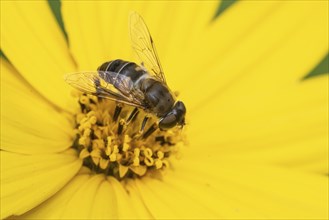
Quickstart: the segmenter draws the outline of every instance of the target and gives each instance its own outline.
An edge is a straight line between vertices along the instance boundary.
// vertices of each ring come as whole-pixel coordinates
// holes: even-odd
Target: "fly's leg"
[[[122,106],[119,104],[117,104],[114,112],[113,119],[114,122],[117,122],[118,119],[122,109]]]
[[[124,129],[124,127],[125,123],[123,119],[121,119],[118,124],[118,127],[117,134],[120,135],[123,133]]]
[[[142,122],[142,124],[140,129],[140,133],[143,133],[145,126],[149,118],[149,116],[145,116]]]
[[[153,123],[152,126],[150,126],[148,130],[143,134],[142,138],[145,139],[151,135],[152,133],[156,131],[158,126],[157,127],[157,123]]]
[[[139,112],[137,107],[136,106],[129,116],[126,122],[126,124],[130,124],[129,123],[134,121],[136,118]]]

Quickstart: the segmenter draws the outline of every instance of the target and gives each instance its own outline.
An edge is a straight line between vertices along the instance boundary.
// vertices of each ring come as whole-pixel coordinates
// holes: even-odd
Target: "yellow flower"
[[[67,42],[49,8],[47,2],[25,2],[1,1],[1,49],[11,63],[1,59],[1,217],[43,219],[100,219],[135,218],[256,219],[328,219],[328,124],[328,76],[324,75],[306,80],[301,80],[328,52],[328,1],[240,1],[212,21],[218,2],[119,2],[105,1],[76,3],[69,1],[62,1],[62,14],[68,38]],[[144,18],[153,36],[170,87],[180,92],[180,98],[187,105],[187,122],[186,129],[188,145],[180,148],[178,158],[171,158],[172,166],[159,178],[149,176],[119,181],[113,177],[94,173],[85,167],[75,149],[71,149],[75,136],[72,115],[76,113],[76,100],[70,94],[71,89],[63,80],[63,74],[83,70],[95,70],[101,63],[118,58],[134,61],[129,43],[127,27],[128,13],[132,10],[138,11]]]

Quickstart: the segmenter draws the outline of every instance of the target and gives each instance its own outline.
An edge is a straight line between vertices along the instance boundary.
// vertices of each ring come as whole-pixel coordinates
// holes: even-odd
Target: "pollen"
[[[95,173],[102,173],[108,176],[112,176],[120,180],[127,178],[139,178],[146,175],[151,175],[162,172],[170,166],[170,161],[174,155],[178,153],[178,145],[184,143],[184,137],[181,127],[176,127],[164,132],[158,128],[158,118],[155,116],[140,109],[117,103],[113,101],[86,94],[80,94],[78,99],[80,107],[79,112],[75,114],[75,125],[76,137],[73,143],[72,147],[78,152],[79,158],[83,161],[83,165],[87,167]]]

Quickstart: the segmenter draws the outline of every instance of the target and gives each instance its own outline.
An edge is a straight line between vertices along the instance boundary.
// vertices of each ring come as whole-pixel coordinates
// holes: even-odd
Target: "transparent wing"
[[[132,12],[130,15],[129,23],[131,43],[134,50],[143,66],[148,70],[150,74],[154,76],[162,82],[166,83],[164,73],[159,60],[153,40],[145,23],[142,17],[136,12]]]
[[[144,94],[140,90],[135,88],[133,83],[130,78],[120,74],[113,72],[105,71],[94,71],[92,72],[80,72],[68,74],[65,77],[65,81],[72,86],[80,91],[100,97],[109,99],[123,103],[141,108],[145,108],[143,104]]]

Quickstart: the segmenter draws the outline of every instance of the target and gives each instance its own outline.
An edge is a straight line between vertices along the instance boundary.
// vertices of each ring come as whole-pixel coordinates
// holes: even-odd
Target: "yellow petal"
[[[221,100],[217,100],[198,112],[193,119],[189,128],[190,142],[197,146],[201,146],[205,145],[217,149],[222,152],[233,152],[249,151],[292,144],[313,139],[317,137],[328,137],[328,76],[320,76],[309,80],[292,83],[272,91],[254,90],[230,90]],[[308,152],[315,152],[320,148],[310,145],[309,148],[306,147],[302,148]],[[326,152],[326,147],[324,143],[320,147],[322,152]]]
[[[136,180],[136,186],[147,208],[155,219],[211,219],[219,217],[215,215],[214,210],[211,210],[205,205],[196,197],[191,196],[190,192],[188,193],[184,190],[180,190],[178,187],[174,186],[169,183],[165,181],[160,181],[156,179],[150,178],[144,178],[141,180]],[[196,190],[203,190],[202,186],[195,189]],[[185,183],[189,188],[189,183],[185,182],[182,186],[185,186]]]
[[[160,197],[157,196],[159,195],[154,193],[155,190],[162,190],[156,188],[152,191],[145,185],[143,181],[136,181],[136,187],[145,205],[149,211],[152,216],[156,219],[162,218],[163,219],[177,219],[178,217],[177,212],[173,211],[168,203],[168,201],[165,201]],[[167,193],[171,193],[170,191],[166,191]]]
[[[273,164],[292,169],[300,170],[313,173],[324,175],[328,175],[328,137],[323,136],[321,137],[316,137],[308,139],[302,139],[302,140],[283,143],[278,146],[274,147],[267,147],[252,149],[238,149],[233,152],[233,150],[227,150],[220,147],[215,148],[215,147],[207,149],[207,158],[220,157],[229,157],[236,161],[249,159],[248,160],[252,161],[261,161],[262,163]]]
[[[2,128],[1,139],[1,149],[8,151],[28,154],[58,152],[65,150],[72,144],[72,126],[66,118],[48,102],[45,100],[27,84],[23,82],[16,71],[5,60],[1,59],[1,92],[3,95],[1,101],[1,124]]]
[[[167,177],[165,181],[183,191],[196,198],[210,208],[215,208],[219,215],[218,218],[227,219],[324,219],[328,218],[328,202],[327,198],[328,190],[327,186],[328,182],[328,178],[323,175],[306,174],[287,169],[261,164],[256,164],[248,160],[242,160],[236,161],[229,158],[220,158],[219,156],[210,160],[206,159],[199,163],[198,158],[188,157],[181,160],[181,164],[175,164],[175,172],[170,173]],[[201,193],[194,189],[205,189]]]
[[[148,4],[145,10],[141,10],[140,12],[149,28],[155,45],[156,46],[159,58],[166,76],[167,82],[171,89],[180,91],[186,87],[182,83],[191,74],[186,70],[190,65],[192,68],[196,65],[190,63],[190,57],[195,56],[195,52],[189,53],[194,44],[203,44],[199,40],[200,35],[211,22],[217,9],[219,2],[215,1],[155,1],[150,4]],[[177,85],[178,81],[182,84]]]
[[[58,192],[52,197],[40,205],[28,212],[18,218],[27,219],[61,219],[64,213],[68,207],[66,206],[70,200],[79,189],[81,187],[88,182],[90,178],[89,174],[81,174],[74,177],[63,189]]]
[[[150,213],[150,209],[149,211],[146,204],[145,204],[143,199],[135,185],[135,180],[130,180],[126,182],[125,188],[129,195],[129,202],[135,212],[135,219],[154,219],[154,216]]]
[[[73,72],[75,68],[69,53],[65,39],[46,1],[23,2],[11,1],[1,1],[1,48],[4,52],[10,61],[29,83],[45,96],[45,97],[61,107],[66,108],[68,104],[69,93],[70,89],[65,83],[63,79],[63,75],[69,72]]]
[[[133,190],[129,192],[133,195],[128,195],[126,191],[121,184],[110,176],[107,181],[103,175],[90,175],[90,172],[85,173],[81,173],[77,176],[66,186],[59,192],[40,206],[22,216],[23,219],[47,219],[51,218],[56,219],[131,219],[141,218],[144,219],[148,217],[147,212],[141,201]],[[134,204],[134,202],[138,202],[140,204]],[[139,207],[138,211],[135,207]]]
[[[214,14],[218,4],[216,1],[200,2],[195,1],[189,2],[133,2],[108,2],[104,1],[100,2],[79,2],[79,3],[63,1],[63,16],[70,41],[71,50],[77,61],[80,69],[95,69],[103,62],[108,60],[122,58],[120,59],[132,60],[132,48],[131,50],[128,28],[128,16],[131,11],[136,11],[141,14],[148,26],[154,40],[165,69],[170,70],[176,66],[169,66],[172,62],[176,62],[184,53],[184,49],[188,44],[202,29],[210,21]],[[171,80],[175,80],[176,73],[167,71],[168,76]],[[187,39],[186,35],[190,36]]]
[[[95,219],[93,215],[94,211],[98,211],[97,216],[106,219],[111,219],[116,218],[116,211],[115,213],[116,202],[111,195],[113,192],[112,188],[104,183],[104,175],[97,175],[83,174],[77,176],[66,186],[59,192],[50,199],[30,212],[22,216],[23,219],[50,219],[48,218],[57,219]]]
[[[12,153],[1,151],[1,218],[5,218],[12,215],[20,215],[32,209],[49,198],[62,188],[78,171],[81,165],[81,161],[77,160],[77,156],[74,151],[67,151],[66,153],[56,154],[27,155]]]
[[[110,177],[108,179],[109,184],[113,187],[114,191],[114,196],[116,197],[117,207],[116,211],[117,209],[118,218],[121,219],[132,219],[137,218],[141,211],[139,211],[135,210],[136,205],[135,207],[132,203],[131,205],[130,196],[123,186],[124,183],[120,183],[116,178]],[[144,217],[143,215],[142,218]]]
[[[92,212],[93,212],[93,205],[92,205],[95,200],[98,190],[104,178],[102,175],[94,175],[96,176],[91,176],[86,182],[81,184],[81,185],[72,197],[68,200],[66,209],[65,210],[62,215],[62,218],[67,219],[71,219],[75,218],[81,219],[85,219],[90,217]]]
[[[177,87],[186,88],[180,95],[186,103],[190,113],[196,111],[224,94],[236,84],[244,83],[246,92],[260,88],[272,88],[276,85],[283,84],[296,80],[302,77],[319,62],[327,52],[328,46],[328,35],[326,31],[328,24],[328,13],[327,9],[328,3],[323,1],[313,2],[276,1],[272,2],[264,1],[260,2],[242,1],[235,4],[231,10],[221,16],[204,34],[199,43],[194,43],[198,48],[192,47],[193,51],[186,53],[196,55],[188,61],[194,65],[185,65],[178,73],[189,73],[185,80],[177,81]]]
[[[113,59],[118,58],[127,59],[131,54],[129,49],[127,31],[125,28],[127,28],[128,21],[127,16],[123,17],[116,16],[118,12],[126,8],[130,2],[119,4],[115,2],[98,1],[96,2],[81,2],[63,1],[62,10],[63,18],[70,43],[70,48],[80,70],[94,70],[104,62]],[[125,33],[121,32],[125,29]]]
[[[92,209],[90,217],[92,219],[118,219],[118,212],[117,210],[118,204],[116,196],[114,196],[115,192],[114,193],[115,188],[107,181],[104,180],[99,187],[95,195],[94,203],[92,205]]]
[[[40,206],[23,216],[23,218],[39,219],[52,218],[71,219],[78,215],[80,219],[113,218],[135,219],[164,218],[193,218],[212,215],[217,219],[247,218],[252,219],[286,219],[325,218],[328,202],[326,198],[328,179],[323,176],[305,175],[270,166],[262,166],[246,163],[237,164],[236,161],[223,160],[209,163],[196,164],[190,160],[186,160],[181,164],[176,163],[175,172],[171,172],[161,181],[154,179],[146,178],[142,180],[130,180],[127,189],[129,194],[125,191],[117,180],[110,178],[107,186],[102,177],[91,177],[83,178],[79,176],[72,181],[60,192]],[[77,213],[79,208],[84,215]],[[88,196],[84,195],[84,191]]]

